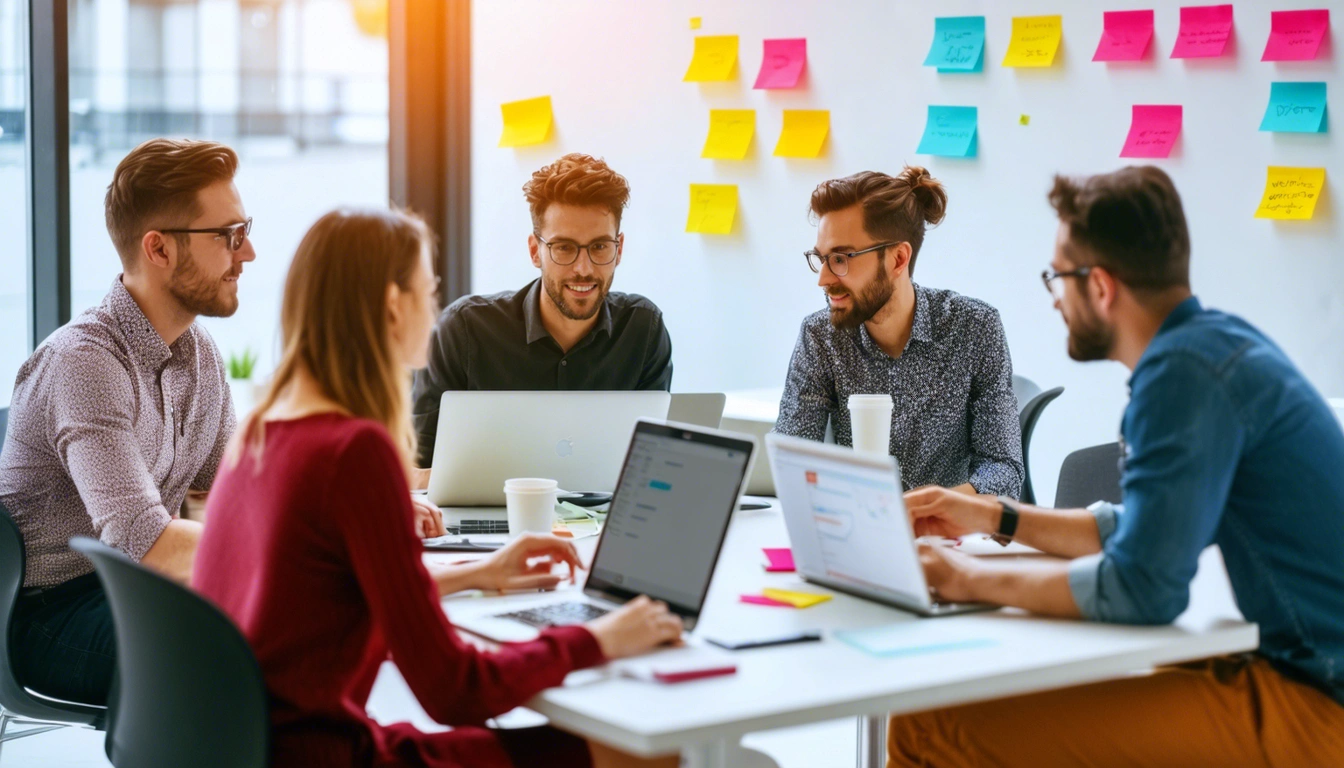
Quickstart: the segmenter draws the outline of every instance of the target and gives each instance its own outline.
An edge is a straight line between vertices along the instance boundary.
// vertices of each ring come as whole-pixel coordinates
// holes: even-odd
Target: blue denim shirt
[[[1240,318],[1205,308],[1193,296],[1174,309],[1138,362],[1130,379],[1131,399],[1122,418],[1124,506],[1094,505],[1104,551],[1072,561],[1069,576],[1073,597],[1085,618],[1116,623],[1160,624],[1172,621],[1186,608],[1199,553],[1212,543],[1220,546],[1237,603],[1246,618],[1260,624],[1260,653],[1285,675],[1314,684],[1344,705],[1344,432],[1325,401],[1273,342]]]

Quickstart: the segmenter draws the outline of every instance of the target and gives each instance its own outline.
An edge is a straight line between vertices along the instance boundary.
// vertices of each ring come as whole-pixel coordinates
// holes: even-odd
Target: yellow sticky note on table
[[[690,17],[689,23],[690,29],[697,30],[701,28],[702,22],[702,18],[697,16],[698,17]]]
[[[1267,173],[1267,181],[1261,202],[1255,214],[1255,218],[1263,218],[1287,220],[1308,220],[1313,217],[1315,206],[1325,186],[1325,168],[1269,166]]]
[[[765,597],[787,603],[797,608],[805,608],[813,606],[831,599],[831,595],[800,592],[771,588],[765,588],[762,593]]]
[[[1062,40],[1062,16],[1058,15],[1051,16],[1013,17],[1012,36],[1002,66],[1007,67],[1051,67]]]
[[[550,95],[536,98],[502,104],[503,128],[498,147],[513,147],[539,144],[545,141],[550,132],[553,115]]]
[[[819,156],[829,131],[830,117],[828,110],[787,110],[783,110],[783,124],[781,133],[773,153],[777,157],[814,158]]]
[[[696,36],[693,59],[683,79],[687,82],[714,81],[726,81],[731,80],[737,60],[739,43],[738,35],[712,36]]]
[[[746,110],[711,109],[710,114],[710,127],[702,152],[703,158],[741,160],[745,158],[749,149],[755,128],[755,110]]]
[[[738,185],[690,184],[690,204],[686,229],[687,233],[722,234],[731,234],[738,201]]]

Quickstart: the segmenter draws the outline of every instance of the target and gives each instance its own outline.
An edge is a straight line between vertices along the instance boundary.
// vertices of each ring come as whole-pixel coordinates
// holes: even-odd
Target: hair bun
[[[926,168],[918,166],[905,166],[898,178],[908,186],[920,206],[923,219],[927,224],[936,226],[942,221],[946,213],[947,195],[942,183],[933,177]]]

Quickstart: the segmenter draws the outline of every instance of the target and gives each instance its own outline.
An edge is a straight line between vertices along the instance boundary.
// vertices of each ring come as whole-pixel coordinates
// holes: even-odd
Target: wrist
[[[982,532],[988,534],[993,534],[999,530],[1002,521],[1003,507],[997,496],[986,494],[978,494],[979,500],[983,510]]]

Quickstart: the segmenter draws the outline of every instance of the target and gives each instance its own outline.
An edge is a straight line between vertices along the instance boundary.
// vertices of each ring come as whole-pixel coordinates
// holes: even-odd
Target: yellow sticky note
[[[755,110],[734,110],[712,109],[710,113],[710,127],[702,152],[703,158],[740,160],[746,157],[754,133],[755,121]]]
[[[1315,207],[1325,185],[1325,168],[1291,167],[1269,166],[1267,174],[1267,181],[1261,202],[1255,214],[1255,218],[1263,218],[1287,220],[1308,220],[1313,217]]]
[[[503,128],[498,147],[513,147],[539,144],[545,141],[550,132],[553,116],[550,95],[536,98],[502,104]]]
[[[737,35],[715,36],[702,36],[695,37],[695,47],[692,61],[683,79],[687,82],[714,81],[726,81],[732,79],[738,55],[739,39]]]
[[[697,30],[701,28],[702,21],[701,17],[690,17],[689,24],[691,30]]]
[[[690,184],[690,204],[686,229],[687,233],[724,234],[731,234],[738,201],[738,185]]]
[[[783,123],[781,133],[773,154],[778,157],[815,158],[819,156],[829,131],[830,117],[828,110],[787,110],[783,110]]]
[[[1021,114],[1019,120],[1019,124],[1023,126],[1029,125],[1030,121],[1030,116],[1025,114]]]
[[[763,590],[763,596],[790,604],[797,608],[805,608],[813,606],[831,599],[831,595],[790,591],[773,588],[767,588]]]
[[[1047,67],[1051,66],[1062,40],[1062,16],[1058,15],[1013,18],[1011,40],[1002,65],[1006,67]]]

